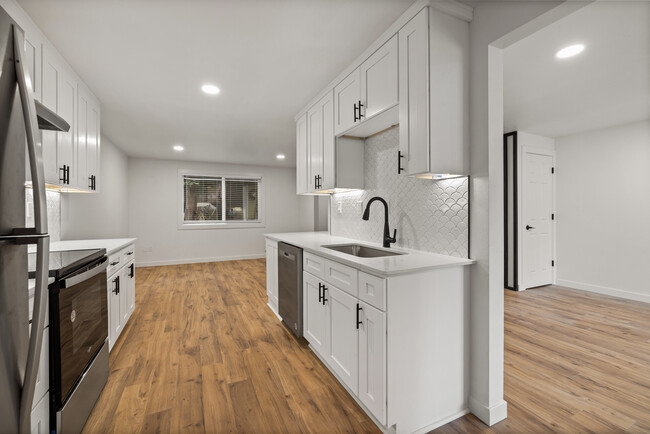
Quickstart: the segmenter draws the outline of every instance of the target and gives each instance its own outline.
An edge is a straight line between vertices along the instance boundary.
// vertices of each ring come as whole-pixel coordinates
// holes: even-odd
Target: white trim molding
[[[157,261],[141,262],[143,261],[136,261],[136,268],[147,267],[190,264],[199,263],[220,262],[242,260],[261,259],[266,257],[264,253],[260,254],[241,255],[233,256],[210,257],[187,259],[180,259]]]
[[[507,401],[502,400],[495,405],[488,407],[472,397],[469,397],[469,408],[472,413],[489,426],[491,426],[507,418]]]
[[[555,284],[558,286],[585,291],[631,300],[650,303],[650,295],[632,291],[590,284],[588,283],[579,282],[563,279],[558,279]]]

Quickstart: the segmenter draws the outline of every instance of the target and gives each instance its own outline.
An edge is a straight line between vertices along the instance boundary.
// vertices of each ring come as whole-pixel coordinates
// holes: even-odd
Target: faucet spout
[[[396,229],[394,230],[392,238],[390,235],[389,222],[389,217],[388,205],[386,201],[382,198],[377,196],[370,199],[367,204],[363,214],[362,219],[367,221],[369,219],[370,211],[370,206],[373,202],[377,201],[381,202],[384,206],[385,217],[384,224],[383,243],[383,247],[389,248],[391,244],[396,242]]]

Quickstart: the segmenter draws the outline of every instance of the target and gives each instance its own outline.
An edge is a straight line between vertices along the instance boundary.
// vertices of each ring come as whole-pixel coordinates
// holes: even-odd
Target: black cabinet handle
[[[526,225],[526,230],[529,230],[534,229],[536,228],[529,225]]]
[[[323,296],[322,293],[323,284],[319,282],[319,303],[322,303]]]
[[[322,188],[322,178],[319,174],[318,177],[318,187],[317,187],[318,189]]]
[[[121,293],[120,292],[120,277],[118,276],[116,277],[117,281],[117,294]]]
[[[59,168],[60,176],[59,181],[63,181],[61,182],[65,184],[66,182],[66,165],[62,165],[64,166]],[[63,173],[61,176],[61,172]]]
[[[356,102],[354,105],[354,122],[357,122],[359,119],[357,115],[357,112],[358,108]]]
[[[318,177],[316,174],[314,177],[314,189],[318,189]]]
[[[70,184],[70,166],[65,165],[64,167],[65,167],[64,175],[65,179],[64,183],[69,184]]]
[[[109,264],[112,266],[119,264],[119,261],[114,261]]]
[[[134,264],[131,264],[129,268],[130,268],[130,270],[129,277],[132,278],[134,277]]]
[[[360,321],[360,312],[362,309],[362,308],[357,302],[356,320],[356,329],[359,329],[359,327],[362,323],[362,321]]]
[[[114,280],[113,278],[114,288],[112,292],[116,295],[118,295],[120,291],[119,284],[119,276],[117,276]]]
[[[358,109],[359,113],[358,118],[360,120],[366,116],[361,112],[361,108],[365,106],[361,103],[361,101],[360,99],[358,103],[359,105]]]
[[[89,189],[92,190],[93,190],[93,176],[91,176],[87,179],[89,179]]]
[[[326,298],[325,297],[325,291],[329,289],[324,285],[323,286],[323,298],[322,303],[324,306],[326,301],[327,303],[328,299]]]
[[[401,165],[401,159],[405,157],[398,149],[398,174],[401,174],[402,171],[404,171],[404,169]]]

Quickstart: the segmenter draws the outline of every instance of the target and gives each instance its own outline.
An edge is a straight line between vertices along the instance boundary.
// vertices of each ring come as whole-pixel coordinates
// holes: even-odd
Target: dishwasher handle
[[[291,261],[294,262],[295,262],[296,258],[296,256],[288,252],[284,251],[281,250],[280,252],[284,258],[286,258]]]

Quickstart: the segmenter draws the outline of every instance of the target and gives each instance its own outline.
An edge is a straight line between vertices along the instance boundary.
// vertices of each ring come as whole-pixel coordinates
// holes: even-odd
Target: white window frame
[[[209,172],[197,170],[179,169],[178,171],[177,188],[178,192],[177,213],[178,218],[177,225],[179,230],[233,229],[252,228],[260,228],[265,227],[265,198],[263,177],[258,174],[247,174],[216,172]],[[184,220],[184,176],[203,176],[230,179],[252,180],[259,181],[258,186],[258,220],[254,221],[225,221],[205,223],[189,223]],[[223,197],[223,203],[225,208],[225,197]]]

